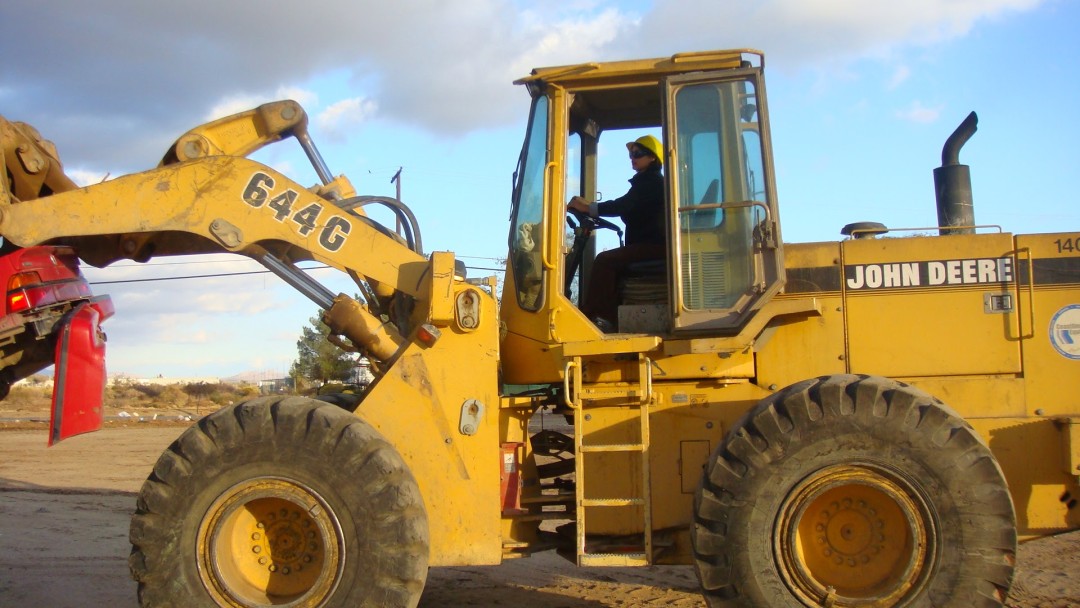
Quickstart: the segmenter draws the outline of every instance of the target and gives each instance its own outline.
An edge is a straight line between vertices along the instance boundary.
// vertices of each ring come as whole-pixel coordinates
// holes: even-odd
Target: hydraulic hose
[[[389,208],[396,214],[405,230],[405,237],[409,247],[418,254],[423,255],[423,250],[419,226],[414,214],[402,201],[391,197],[368,195],[361,195],[348,198],[337,203],[340,208],[349,210],[375,203],[381,204]]]

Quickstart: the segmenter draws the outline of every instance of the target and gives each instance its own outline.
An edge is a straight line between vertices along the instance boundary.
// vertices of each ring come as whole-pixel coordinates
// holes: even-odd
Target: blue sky
[[[302,14],[283,0],[217,2],[194,0],[177,5],[126,0],[58,0],[46,3],[6,3],[0,13],[0,112],[8,119],[29,122],[57,144],[67,172],[84,184],[153,167],[174,138],[196,124],[273,99],[295,97],[311,115],[312,132],[332,172],[347,174],[362,194],[394,195],[390,177],[402,167],[402,197],[419,218],[426,250],[453,250],[472,267],[492,268],[505,256],[510,182],[527,116],[528,95],[510,83],[534,67],[591,61],[664,56],[683,51],[746,47],[764,50],[783,236],[786,242],[836,240],[844,223],[867,220],[913,229],[936,224],[932,169],[940,164],[942,143],[971,110],[979,114],[979,130],[962,151],[960,161],[971,166],[976,221],[1017,233],[1080,230],[1078,195],[1080,60],[1080,4],[1075,0],[913,0],[904,4],[872,0],[764,0],[747,4],[718,0],[602,1],[464,0],[452,3],[412,0],[391,3],[333,0],[311,2]],[[107,322],[109,371],[134,376],[227,376],[250,370],[284,372],[296,355],[295,340],[317,308],[269,274],[125,283],[116,281],[256,271],[261,267],[245,260],[168,258],[85,271],[99,293],[111,293],[118,313]],[[284,142],[255,156],[305,184],[317,181],[294,142]],[[625,190],[630,167],[617,164],[598,188],[610,198]],[[340,291],[355,292],[348,281],[319,270],[315,275]]]

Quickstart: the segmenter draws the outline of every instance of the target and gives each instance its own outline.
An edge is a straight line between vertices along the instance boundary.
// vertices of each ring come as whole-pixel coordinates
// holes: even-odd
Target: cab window
[[[547,160],[547,136],[548,102],[546,97],[538,96],[534,103],[528,131],[518,166],[514,194],[514,210],[511,231],[509,237],[509,247],[518,303],[522,309],[533,311],[540,309],[543,299],[544,264],[542,259],[543,241],[544,177]]]

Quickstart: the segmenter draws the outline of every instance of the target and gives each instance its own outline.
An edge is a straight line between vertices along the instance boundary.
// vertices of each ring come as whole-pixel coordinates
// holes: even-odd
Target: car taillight
[[[26,288],[41,284],[41,279],[37,272],[30,271],[15,274],[10,277],[7,288],[7,310],[9,314],[27,310],[35,306],[35,294],[40,295],[40,291]]]
[[[9,313],[14,313],[21,312],[32,307],[26,293],[21,291],[13,293],[9,293],[8,296],[7,308]]]
[[[40,276],[36,271],[28,271],[26,272],[16,273],[9,278],[7,289],[9,292],[23,287],[37,285],[42,283]]]

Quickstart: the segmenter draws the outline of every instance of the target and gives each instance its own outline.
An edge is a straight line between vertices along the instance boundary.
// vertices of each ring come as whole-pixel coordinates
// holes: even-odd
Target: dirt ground
[[[128,574],[128,524],[138,489],[162,450],[186,427],[185,423],[127,422],[108,424],[103,431],[73,438],[46,449],[46,424],[0,424],[0,607],[137,607],[135,587]],[[512,606],[516,608],[702,607],[693,570],[689,567],[579,569],[552,552],[493,567],[433,568],[420,607],[465,606]],[[1008,606],[1031,608],[1080,606],[1080,532],[1025,543],[1020,547],[1016,582]]]

